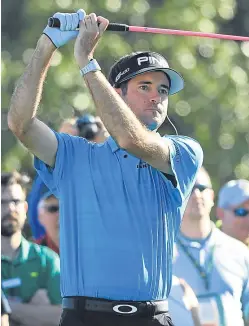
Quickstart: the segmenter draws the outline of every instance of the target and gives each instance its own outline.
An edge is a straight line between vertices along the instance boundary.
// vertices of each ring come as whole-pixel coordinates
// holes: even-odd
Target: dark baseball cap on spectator
[[[167,60],[161,55],[155,52],[145,51],[147,52],[136,52],[129,55],[123,57],[118,61],[111,67],[108,79],[111,85],[116,88],[119,88],[121,83],[125,81],[129,80],[136,76],[147,72],[154,71],[160,71],[164,72],[167,76],[169,80],[170,86],[169,93],[170,95],[174,94],[178,92],[184,88],[184,81],[181,75],[177,72],[169,67]]]
[[[217,206],[225,209],[233,206],[237,206],[248,200],[249,200],[249,181],[244,179],[241,179],[237,180],[232,180],[226,183],[220,190],[218,196],[218,201]]]

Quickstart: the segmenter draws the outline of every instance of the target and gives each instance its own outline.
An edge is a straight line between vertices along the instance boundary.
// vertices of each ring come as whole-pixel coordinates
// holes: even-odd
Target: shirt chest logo
[[[149,166],[149,164],[145,163],[141,163],[136,165],[137,169],[146,168],[150,167]]]

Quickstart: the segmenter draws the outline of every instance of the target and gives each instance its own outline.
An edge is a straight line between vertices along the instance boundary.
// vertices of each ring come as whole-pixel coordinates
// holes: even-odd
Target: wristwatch
[[[91,59],[87,65],[81,69],[80,68],[80,72],[81,76],[83,76],[89,72],[94,71],[92,72],[96,71],[101,70],[101,68],[98,63],[95,59]]]

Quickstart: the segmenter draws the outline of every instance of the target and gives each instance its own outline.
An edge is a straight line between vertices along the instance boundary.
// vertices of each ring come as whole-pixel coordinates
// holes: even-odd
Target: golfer
[[[108,25],[108,20],[93,13],[85,16],[83,9],[73,14],[55,14],[61,21],[61,30],[47,26],[39,40],[31,60],[18,82],[12,98],[8,118],[9,127],[18,138],[35,156],[35,168],[48,187],[60,200],[60,242],[61,264],[61,287],[63,310],[60,325],[88,326],[103,325],[115,326],[146,325],[173,325],[168,312],[167,297],[171,287],[172,253],[173,245],[189,195],[194,184],[197,172],[202,163],[203,156],[201,146],[194,140],[184,136],[161,136],[156,132],[167,116],[168,97],[183,88],[183,78],[169,67],[165,58],[154,52],[142,52],[131,54],[120,59],[110,70],[109,82],[102,73],[100,67],[94,57],[95,48]],[[75,37],[74,55],[82,76],[82,87],[88,87],[96,106],[96,110],[111,136],[102,144],[93,144],[83,138],[55,132],[36,118],[37,108],[41,98],[42,88],[51,58],[56,49]],[[80,31],[73,31],[80,22]]]

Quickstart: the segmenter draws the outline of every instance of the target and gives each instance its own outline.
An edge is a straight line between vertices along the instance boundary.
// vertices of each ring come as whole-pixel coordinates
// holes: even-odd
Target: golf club
[[[135,26],[131,26],[124,24],[114,23],[110,23],[107,28],[108,31],[127,32],[133,32],[161,34],[173,35],[188,36],[194,36],[206,38],[211,38],[231,40],[240,41],[249,41],[249,37],[232,35],[221,34],[211,33],[198,32],[182,30],[167,29],[147,27]],[[51,27],[60,28],[60,21],[58,18],[50,17],[48,20],[48,26]]]

